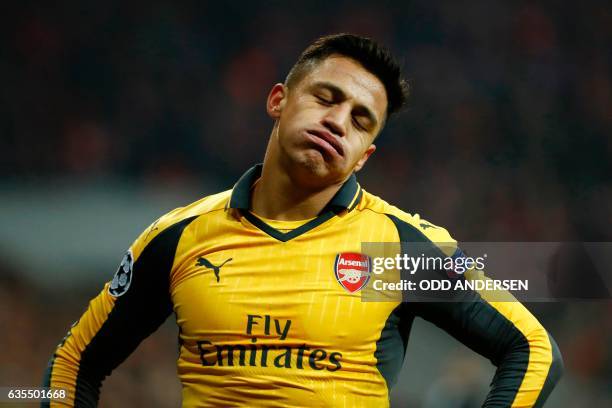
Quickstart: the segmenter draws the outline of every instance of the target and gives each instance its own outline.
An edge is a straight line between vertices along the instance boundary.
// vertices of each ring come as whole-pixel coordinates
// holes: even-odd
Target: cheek
[[[283,113],[280,123],[280,130],[289,133],[295,134],[302,130],[311,126],[314,121],[315,115],[312,110],[304,109],[299,110],[289,110]]]
[[[365,152],[370,144],[366,139],[363,134],[354,131],[348,136],[348,140],[350,147],[352,157],[361,157]]]
[[[367,143],[361,138],[355,145],[350,148],[350,154],[347,161],[350,162],[350,165],[353,166],[357,164],[364,156],[367,150],[371,143]]]

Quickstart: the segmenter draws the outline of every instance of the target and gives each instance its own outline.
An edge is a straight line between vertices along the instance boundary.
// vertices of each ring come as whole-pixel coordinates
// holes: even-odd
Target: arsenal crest
[[[358,253],[350,253],[341,253],[336,256],[334,267],[335,276],[338,282],[350,293],[357,292],[367,285],[370,279],[371,265],[371,260],[369,256]]]

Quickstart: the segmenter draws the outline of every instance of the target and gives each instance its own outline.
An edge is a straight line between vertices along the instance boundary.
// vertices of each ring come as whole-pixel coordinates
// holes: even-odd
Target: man
[[[519,302],[489,302],[472,292],[455,302],[362,302],[360,293],[368,274],[359,269],[368,262],[361,252],[361,243],[366,242],[455,243],[445,230],[400,210],[363,190],[354,177],[376,149],[373,143],[389,116],[403,105],[406,93],[399,67],[387,51],[369,39],[343,34],[320,38],[303,52],[284,83],[274,85],[267,99],[267,112],[274,122],[263,165],[249,169],[231,190],[213,195],[162,216],[132,244],[112,281],[102,290],[56,350],[46,376],[46,385],[69,389],[69,403],[78,406],[96,406],[102,380],[174,311],[179,329],[178,373],[183,386],[183,406],[265,406],[380,407],[389,405],[389,391],[401,367],[412,320],[416,316],[426,318],[489,359],[498,367],[484,406],[509,407],[541,406],[559,377],[561,365],[556,345],[535,318]]]

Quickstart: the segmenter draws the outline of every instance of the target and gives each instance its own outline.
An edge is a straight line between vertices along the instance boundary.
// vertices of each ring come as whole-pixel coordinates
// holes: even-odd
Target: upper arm
[[[157,329],[173,310],[169,289],[169,280],[177,245],[183,230],[194,217],[182,220],[154,235],[148,230],[131,246],[112,282],[107,283],[104,288],[90,303],[86,311],[72,327],[67,335],[56,349],[45,376],[45,385],[67,390],[69,397],[67,401],[70,405],[96,406],[99,395],[99,389],[103,380],[111,371],[128,357],[141,341]]]
[[[491,390],[483,406],[516,407],[532,407],[544,401],[560,377],[562,370],[562,360],[557,346],[553,339],[532,314],[520,302],[488,302],[474,294],[472,299],[465,299],[461,302],[419,303],[411,305],[416,315],[433,323],[473,350],[489,359],[498,369],[491,385]]]
[[[498,368],[484,406],[491,407],[527,407],[542,405],[562,373],[561,356],[555,342],[534,316],[508,292],[494,293],[449,289],[434,297],[427,292],[408,300],[407,308],[413,315],[422,317],[441,328],[470,348],[491,360]],[[456,248],[456,243],[445,230],[434,226],[436,236],[427,236],[429,229],[420,228],[394,216],[390,216],[397,228],[404,252],[416,247],[420,250],[430,251],[433,256],[446,257],[463,256]],[[452,289],[455,279],[464,280],[464,275],[452,275],[452,279],[444,270],[418,272],[413,278],[431,278],[450,281]]]

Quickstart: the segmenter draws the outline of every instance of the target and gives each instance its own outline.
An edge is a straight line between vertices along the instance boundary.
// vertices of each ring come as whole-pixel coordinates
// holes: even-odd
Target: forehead
[[[372,109],[381,121],[385,116],[387,105],[387,98],[386,91],[382,82],[373,74],[367,70],[360,64],[351,58],[340,56],[330,56],[317,64],[309,71],[301,81],[300,85],[306,87],[313,85],[319,82],[328,82],[333,84],[340,88],[351,99]]]

